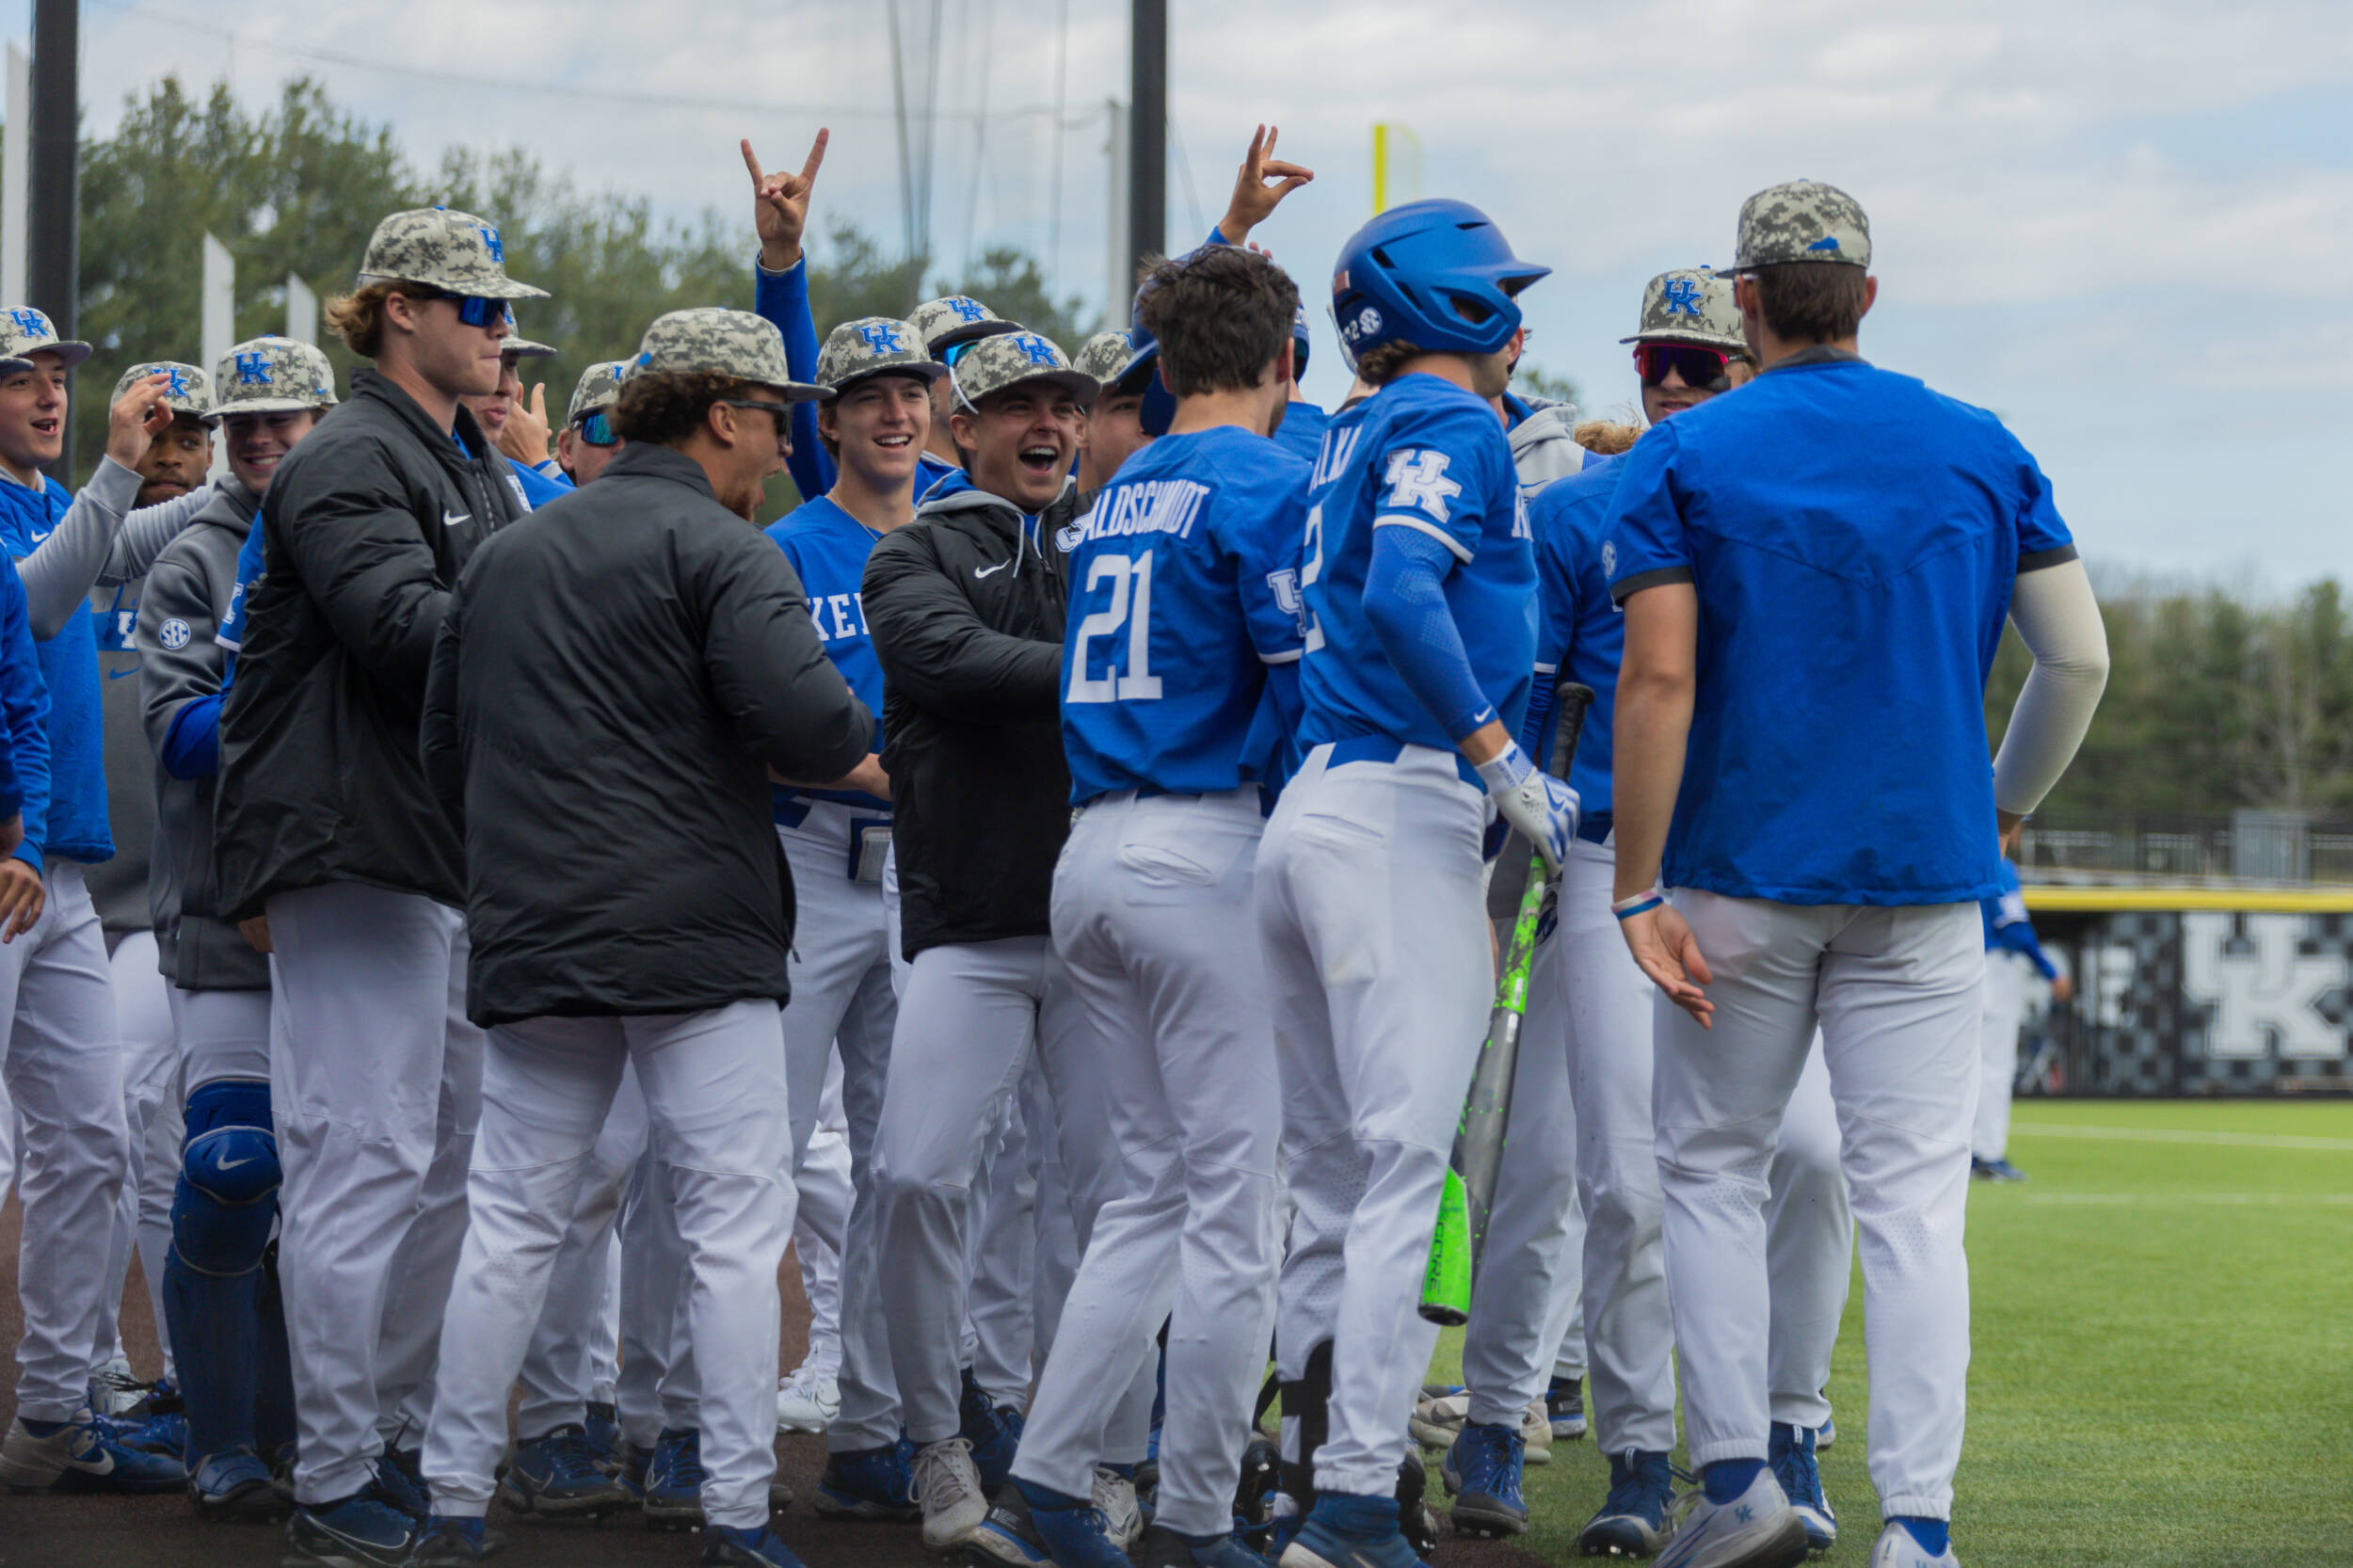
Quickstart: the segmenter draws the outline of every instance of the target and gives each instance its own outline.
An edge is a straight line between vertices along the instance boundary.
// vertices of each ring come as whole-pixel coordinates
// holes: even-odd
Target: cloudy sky
[[[2165,0],[1937,0],[1897,7],[1853,0],[1187,0],[1172,8],[1170,237],[1183,244],[1218,216],[1253,123],[1279,122],[1282,152],[1319,171],[1260,236],[1315,296],[1341,239],[1369,214],[1370,124],[1406,124],[1421,145],[1419,194],[1462,196],[1493,213],[1521,253],[1556,268],[1527,298],[1536,363],[1574,376],[1605,411],[1636,392],[1624,348],[1644,279],[1664,267],[1728,260],[1737,204],[1758,186],[1802,175],[1849,188],[1872,216],[1881,299],[1864,337],[1868,356],[1998,411],[2039,455],[2089,557],[2111,571],[2229,580],[2283,593],[2314,575],[2353,572],[2344,477],[2353,471],[2353,309],[2345,280],[2353,241],[2353,36],[2342,0],[2251,0],[2228,8]],[[170,71],[194,83],[226,76],[250,100],[306,72],[427,162],[447,145],[523,144],[585,185],[646,194],[679,216],[746,205],[735,138],[747,134],[772,165],[802,157],[818,124],[835,133],[819,187],[821,221],[846,216],[895,246],[906,231],[888,0],[404,0],[392,8],[219,0],[88,0],[82,92],[92,129],[112,123],[125,96]],[[935,254],[952,260],[1008,242],[1036,253],[1068,292],[1098,307],[1106,293],[1107,100],[1128,96],[1124,0],[899,0],[910,103],[935,105],[929,231]],[[1322,322],[1311,392],[1338,392],[1337,360]],[[0,0],[0,24],[24,37],[26,0]],[[937,8],[936,85],[918,66]]]

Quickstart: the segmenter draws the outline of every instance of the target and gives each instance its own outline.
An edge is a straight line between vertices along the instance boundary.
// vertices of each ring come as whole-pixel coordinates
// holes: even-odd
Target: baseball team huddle
[[[53,480],[77,344],[32,309],[0,311],[0,995],[23,1214],[21,1371],[0,1481],[19,1490],[184,1492],[205,1518],[285,1521],[289,1565],[456,1568],[499,1549],[488,1504],[558,1519],[631,1513],[698,1535],[703,1564],[793,1564],[776,1434],[823,1432],[819,1514],[920,1523],[925,1547],[985,1568],[1415,1568],[1439,1535],[1524,1532],[1523,1468],[1591,1430],[1610,1479],[1579,1548],[1687,1568],[1778,1568],[1832,1549],[1838,1526],[1815,1457],[1836,1434],[1826,1390],[1859,1236],[1880,1568],[1947,1568],[1970,1343],[1964,1206],[1972,1173],[2017,1177],[2001,1150],[2023,952],[2041,966],[2003,849],[2073,758],[2107,675],[2099,608],[2041,471],[1994,417],[1862,359],[1858,328],[1876,294],[1865,211],[1828,184],[1776,184],[1741,206],[1731,264],[1654,278],[1631,337],[1643,420],[1616,424],[1514,392],[1523,291],[1546,277],[1466,202],[1421,200],[1375,216],[1331,266],[1330,321],[1355,381],[1331,413],[1304,398],[1310,312],[1251,232],[1311,178],[1261,128],[1208,243],[1144,270],[1129,328],[1064,348],[963,295],[816,330],[802,245],[825,135],[797,174],[765,172],[750,146],[756,307],[662,314],[631,359],[588,367],[554,429],[517,367],[556,349],[523,338],[497,225],[442,207],[386,216],[327,321],[363,369],[281,336],[239,343],[215,367],[141,362],[113,390],[104,459],[76,496]],[[1424,1384],[1440,1330],[1421,1309],[1450,1162],[1485,1036],[1520,866],[1543,897],[1504,1140],[1472,1277],[1459,1386]],[[134,1253],[154,1298],[166,1378],[131,1376],[115,1316]],[[2034,664],[1990,763],[1983,690],[2007,625]],[[780,1269],[791,1243],[812,1312],[808,1358],[779,1379]],[[1571,692],[1583,718],[1565,778],[1546,770]],[[762,530],[765,486],[786,471],[804,501]]]

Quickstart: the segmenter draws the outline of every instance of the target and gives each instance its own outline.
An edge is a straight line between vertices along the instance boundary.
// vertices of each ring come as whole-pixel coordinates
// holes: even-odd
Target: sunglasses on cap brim
[[[1652,342],[1634,345],[1633,356],[1642,386],[1655,388],[1664,384],[1672,371],[1684,384],[1696,390],[1721,390],[1728,383],[1730,362],[1747,356],[1721,349],[1694,344]]]

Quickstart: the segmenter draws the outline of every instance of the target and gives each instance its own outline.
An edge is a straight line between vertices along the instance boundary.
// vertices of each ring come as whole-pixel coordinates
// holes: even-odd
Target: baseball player
[[[611,423],[609,411],[616,397],[621,361],[602,361],[591,364],[583,373],[568,407],[564,427],[556,436],[556,463],[575,487],[592,482],[624,443]]]
[[[269,1105],[269,964],[219,912],[213,839],[222,694],[228,682],[228,655],[212,632],[235,592],[236,561],[279,464],[336,401],[331,366],[314,346],[267,336],[234,345],[221,360],[215,414],[230,469],[211,502],[153,564],[138,609],[139,693],[158,819],[151,894],[185,1095],[186,1143],[174,1161],[172,1243],[158,1272],[168,1321],[188,1349],[180,1374],[187,1425],[188,1493],[199,1512],[211,1517],[270,1517],[285,1511],[272,1470],[290,1464],[294,1434],[285,1321],[275,1279],[267,1277],[279,1167]]]
[[[1093,1497],[1109,1426],[1164,1320],[1168,1323],[1168,1410],[1160,1443],[1158,1519],[1144,1542],[1144,1561],[1171,1568],[1263,1561],[1231,1536],[1240,1453],[1273,1320],[1279,1097],[1263,972],[1245,920],[1265,807],[1263,704],[1295,720],[1301,631],[1290,582],[1304,523],[1307,468],[1266,440],[1286,411],[1296,287],[1260,254],[1210,246],[1148,274],[1138,305],[1177,404],[1169,434],[1129,457],[1096,505],[1066,532],[1074,593],[1064,655],[1063,731],[1077,813],[1054,881],[1054,939],[1093,1027],[1093,1048],[1071,1070],[1100,1081],[1117,1145],[1118,1194],[1098,1211],[1013,1466],[1016,1487],[991,1516],[984,1540],[1011,1542],[1011,1560],[1113,1566],[1128,1560]]]
[[[1625,632],[1614,728],[1615,910],[1631,952],[1659,987],[1654,1086],[1666,1259],[1691,1458],[1705,1491],[1657,1560],[1672,1566],[1793,1563],[1807,1550],[1802,1522],[1769,1468],[1766,1202],[1771,1139],[1819,1023],[1860,1240],[1872,1367],[1868,1464],[1887,1523],[1871,1555],[1874,1568],[1948,1566],[1953,1469],[1960,1455],[1968,1343],[1964,1215],[1984,957],[1975,904],[1999,889],[1997,841],[2031,810],[2073,757],[2105,680],[2105,642],[2089,583],[2036,463],[1996,420],[1859,358],[1859,324],[1875,293],[1865,214],[1836,187],[1799,181],[1752,196],[1739,216],[1736,290],[1747,343],[1764,369],[1755,385],[1677,415],[1627,456],[1608,524]],[[2036,660],[1991,772],[1984,765],[1983,686],[2007,616]]]
[[[632,442],[598,482],[483,548],[461,578],[434,654],[423,742],[432,785],[466,834],[471,1013],[488,1030],[480,1149],[468,1187],[472,1219],[443,1334],[440,1393],[425,1442],[434,1519],[411,1561],[422,1568],[479,1562],[509,1388],[543,1303],[551,1263],[625,1060],[635,1067],[687,1256],[689,1329],[699,1385],[704,1564],[797,1564],[767,1525],[776,1416],[776,1271],[791,1231],[789,1074],[777,1008],[786,999],[794,898],[771,838],[768,773],[834,782],[871,763],[872,715],[823,654],[796,580],[783,557],[745,529],[788,442],[788,401],[823,395],[792,380],[776,328],[749,312],[710,309],[669,312],[649,327],[614,412]]]
[[[162,1274],[181,1138],[179,1064],[148,893],[156,807],[152,764],[140,721],[137,676],[140,660],[132,640],[143,584],[135,580],[92,593],[88,602],[102,669],[109,825],[117,855],[88,871],[88,882],[109,949],[133,1156],[118,1212],[93,1376],[92,1409],[122,1420],[172,1399],[174,1361],[163,1307]],[[151,375],[164,374],[172,423],[157,434],[136,468],[141,481],[133,504],[141,508],[178,500],[203,488],[212,456],[212,383],[198,366],[152,360],[130,367],[118,381],[111,402]],[[163,1383],[152,1389],[131,1376],[115,1322],[130,1258],[136,1249],[149,1290],[164,1364]],[[168,1422],[151,1434],[180,1452],[176,1424]]]
[[[195,493],[133,513],[145,448],[172,421],[168,375],[142,377],[109,410],[106,456],[77,499],[40,472],[60,457],[69,371],[91,353],[88,344],[60,340],[41,312],[19,308],[0,312],[0,541],[19,563],[27,621],[47,695],[45,771],[30,754],[14,711],[9,720],[24,786],[23,835],[0,872],[0,1016],[11,1017],[4,1068],[21,1118],[24,1231],[19,1287],[24,1320],[15,1418],[0,1442],[0,1482],[18,1488],[152,1491],[175,1489],[184,1478],[178,1460],[136,1453],[88,1416],[89,1375],[110,1284],[108,1247],[131,1160],[121,1053],[107,952],[82,868],[112,857],[103,757],[102,676],[87,598],[93,586],[135,581],[202,502]],[[37,799],[29,787],[37,774],[45,787]]]
[[[1019,330],[971,341],[952,370],[954,442],[967,463],[936,485],[913,521],[874,545],[863,580],[863,605],[887,689],[885,769],[891,782],[902,947],[911,967],[900,1003],[875,1148],[877,1270],[927,1546],[947,1551],[978,1530],[987,1508],[959,1383],[971,1186],[1002,1107],[1036,1054],[1052,1087],[1064,1162],[1077,1165],[1098,1149],[1102,1123],[1063,1097],[1060,1067],[1083,1045],[1085,1025],[1048,936],[1051,868],[1067,828],[1069,781],[1057,724],[1065,581],[1048,541],[1068,515],[1081,408],[1097,392],[1046,338]],[[842,1416],[827,1437],[837,1451],[873,1438],[845,1433],[856,1393],[862,1408],[871,1398],[845,1362]],[[1092,1194],[1094,1170],[1072,1170],[1073,1189]]]
[[[1467,203],[1431,200],[1386,211],[1349,239],[1334,270],[1334,316],[1373,396],[1332,421],[1316,463],[1302,555],[1304,761],[1269,823],[1257,862],[1257,908],[1271,981],[1285,1106],[1284,1160],[1296,1209],[1278,1307],[1277,1367],[1287,1383],[1305,1382],[1312,1360],[1330,1360],[1328,1435],[1294,1462],[1312,1468],[1315,1507],[1281,1559],[1288,1568],[1408,1567],[1416,1557],[1401,1532],[1397,1491],[1405,1429],[1436,1332],[1416,1311],[1453,1134],[1482,1036],[1493,979],[1481,865],[1489,798],[1554,861],[1563,858],[1577,818],[1574,792],[1537,770],[1513,738],[1527,704],[1534,645],[1534,556],[1509,448],[1488,399],[1503,391],[1519,293],[1549,270],[1519,262],[1493,223]]]
[[[822,1512],[904,1516],[910,1506],[905,1455],[899,1449],[882,1302],[874,1282],[872,1155],[897,1014],[882,892],[884,863],[891,843],[890,785],[878,758],[887,731],[879,725],[861,787],[840,791],[776,790],[772,807],[776,829],[808,919],[793,956],[794,1001],[784,1018],[795,1151],[807,1150],[831,1059],[839,1049],[854,1194],[843,1233],[830,1240],[844,1260],[842,1356],[856,1365],[852,1384],[871,1400],[834,1399],[847,1429],[836,1439],[814,1503]],[[914,520],[918,471],[931,416],[931,386],[946,369],[926,357],[915,328],[895,318],[867,317],[833,328],[818,359],[814,380],[833,394],[818,414],[819,437],[835,471],[831,489],[802,505],[768,529],[804,584],[819,641],[862,700],[882,714],[885,683],[863,608],[862,580],[877,541]]]
[[[1584,1322],[1591,1324],[1592,1384],[1599,1447],[1610,1457],[1611,1492],[1580,1534],[1580,1547],[1591,1554],[1648,1556],[1663,1544],[1673,1492],[1670,1456],[1674,1440],[1672,1333],[1666,1301],[1651,1106],[1652,986],[1624,947],[1608,908],[1614,846],[1609,789],[1612,696],[1623,645],[1623,616],[1608,596],[1604,525],[1620,459],[1594,456],[1531,503],[1544,609],[1526,744],[1549,750],[1550,689],[1563,676],[1593,687],[1572,780],[1584,808],[1560,896],[1558,964],[1536,977],[1565,1025],[1558,1052],[1523,1053],[1512,1104],[1515,1125],[1576,1128],[1573,1139],[1513,1138],[1499,1190],[1575,1182],[1588,1221],[1582,1246]],[[1838,1129],[1817,1051],[1782,1119],[1769,1207],[1775,1471],[1824,1550],[1834,1540],[1834,1521],[1801,1436],[1828,1420],[1820,1404],[1849,1271],[1850,1223],[1837,1151]],[[1644,413],[1653,426],[1745,383],[1755,375],[1729,283],[1703,270],[1673,271],[1647,285],[1634,345]],[[1481,1443],[1459,1446],[1449,1468],[1465,1479],[1454,1509],[1458,1525],[1513,1533],[1527,1517],[1506,1443],[1490,1430]],[[1523,1342],[1485,1323],[1493,1312],[1506,1325],[1534,1321],[1528,1265],[1482,1273],[1465,1351],[1466,1370],[1474,1366],[1501,1365],[1503,1387],[1517,1390],[1535,1377],[1508,1349]],[[1576,1365],[1583,1367],[1588,1331],[1577,1326]]]
[[[496,389],[512,300],[544,292],[507,277],[497,229],[468,213],[430,208],[394,214],[378,224],[364,251],[356,292],[330,304],[329,324],[374,368],[354,372],[349,400],[281,461],[262,502],[267,568],[253,592],[222,717],[216,848],[222,913],[240,921],[264,916],[275,958],[271,1075],[282,1184],[280,1253],[299,1427],[292,1560],[396,1562],[408,1551],[421,1512],[413,1448],[394,1441],[426,1400],[448,1286],[466,1222],[464,1179],[479,1108],[482,1035],[463,1013],[466,940],[459,840],[424,782],[415,724],[432,643],[458,571],[478,544],[522,512],[503,458],[459,399]]]
[[[2024,1004],[2024,969],[2029,966],[2049,984],[2052,1001],[2064,1004],[2073,995],[2072,984],[2041,949],[2026,910],[2015,865],[2006,856],[2000,867],[2001,890],[1980,905],[1988,964],[1981,1010],[1981,1085],[1972,1134],[1972,1176],[1979,1179],[2010,1182],[2025,1181],[2025,1175],[2006,1158],[2010,1103],[2017,1068],[2018,1038]]]
[[[1151,363],[1128,376],[1131,357],[1128,333],[1105,331],[1092,335],[1072,360],[1075,368],[1099,381],[1104,391],[1087,412],[1086,431],[1077,474],[1081,510],[1089,508],[1126,460],[1152,438],[1142,428],[1141,416]]]
[[[552,358],[557,352],[554,346],[512,333],[502,344],[500,380],[495,392],[465,400],[493,446],[509,460],[512,482],[529,510],[568,492],[574,486],[549,454],[550,436],[544,412],[545,386],[534,387],[534,401],[526,407],[520,373],[521,360]]]

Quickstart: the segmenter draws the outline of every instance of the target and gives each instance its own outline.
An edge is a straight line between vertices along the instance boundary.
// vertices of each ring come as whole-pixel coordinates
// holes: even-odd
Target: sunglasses
[[[1729,378],[1729,365],[1735,358],[1745,358],[1721,349],[1688,344],[1645,342],[1635,346],[1633,357],[1643,387],[1662,386],[1672,370],[1688,386],[1697,390],[1721,390]]]
[[[764,410],[773,417],[778,446],[790,450],[789,405],[774,401],[756,399],[728,398],[717,400],[723,405],[733,408]]]
[[[582,440],[592,446],[610,447],[618,444],[620,439],[612,426],[606,410],[600,409],[584,415],[578,420],[575,426]]]
[[[937,357],[939,361],[952,369],[963,356],[985,339],[968,339],[942,349]]]
[[[442,299],[454,302],[462,324],[478,328],[488,328],[496,322],[504,321],[511,327],[513,323],[511,305],[507,300],[463,295],[440,290],[420,291],[414,296],[423,299]]]

